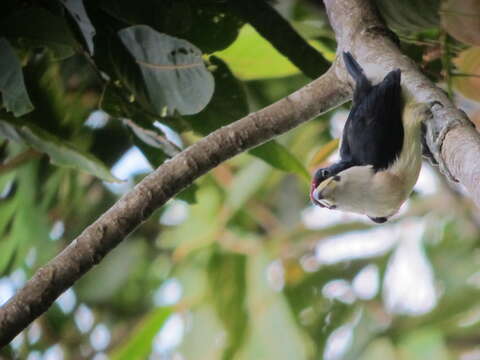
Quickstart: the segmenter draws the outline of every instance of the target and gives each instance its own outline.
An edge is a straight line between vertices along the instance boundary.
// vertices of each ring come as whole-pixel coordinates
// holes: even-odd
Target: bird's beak
[[[335,206],[328,206],[326,202],[320,200],[324,199],[323,191],[328,187],[335,186],[336,180],[335,182],[333,178],[328,178],[330,179],[327,179],[322,182],[315,188],[314,184],[312,184],[311,192],[310,193],[311,201],[316,205],[317,205],[321,207],[325,207],[331,209],[335,208]]]
[[[323,198],[321,196],[320,198],[316,187],[315,185],[317,184],[312,183],[311,188],[310,194],[310,198],[313,204],[321,207],[325,207],[319,200]]]

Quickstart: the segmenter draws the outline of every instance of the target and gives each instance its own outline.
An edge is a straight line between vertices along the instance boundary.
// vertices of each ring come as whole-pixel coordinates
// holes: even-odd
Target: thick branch
[[[369,73],[378,73],[380,69],[382,74],[399,67],[402,71],[402,85],[417,102],[431,103],[438,102],[444,106],[433,106],[433,119],[427,123],[428,131],[428,144],[436,159],[440,164],[440,170],[448,177],[456,179],[467,188],[476,204],[480,207],[480,165],[478,158],[480,151],[480,136],[475,130],[465,113],[457,109],[444,92],[424,76],[410,59],[401,53],[398,48],[390,39],[388,30],[378,16],[373,4],[368,0],[324,0],[331,24],[335,31],[338,43],[338,51],[349,50],[366,70],[368,77]],[[345,73],[341,72],[338,77],[343,77]]]
[[[94,223],[88,227],[67,247],[56,257],[37,271],[21,290],[0,309],[0,346],[5,345],[36,318],[48,309],[55,299],[91,268],[157,209],[181,190],[189,185],[197,178],[222,162],[250,148],[258,145],[348,100],[350,95],[349,87],[338,80],[333,66],[325,75],[287,97],[228,126],[222,128],[202,139],[164,164],[144,179],[131,191],[125,195]]]

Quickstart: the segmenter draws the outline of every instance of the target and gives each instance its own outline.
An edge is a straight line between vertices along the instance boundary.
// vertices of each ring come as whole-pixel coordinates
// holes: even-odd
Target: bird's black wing
[[[401,70],[395,70],[389,73],[380,84],[372,86],[360,66],[349,52],[344,52],[343,57],[347,70],[355,81],[355,87],[352,108],[344,128],[340,152],[341,160],[328,167],[317,170],[312,180],[312,189],[316,188],[320,182],[339,173],[347,168],[358,165],[372,165],[375,172],[387,168],[399,155],[402,149],[404,133],[402,121],[402,115],[403,103],[401,95]]]
[[[401,72],[397,69],[389,73],[380,84],[371,87],[370,91],[354,103],[344,128],[341,152],[342,161],[348,161],[356,165],[372,165],[375,171],[387,168],[399,155],[402,149],[404,133],[402,121],[403,100],[401,94]]]
[[[358,63],[353,57],[350,52],[343,52],[343,57],[346,69],[355,82],[355,87],[353,97],[353,105],[357,104],[372,90],[372,86],[361,67]]]

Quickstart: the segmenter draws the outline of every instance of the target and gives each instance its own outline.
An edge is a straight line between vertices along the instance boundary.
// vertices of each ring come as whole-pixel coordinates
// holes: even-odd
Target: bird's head
[[[341,178],[339,175],[331,173],[327,168],[323,168],[316,171],[312,180],[311,186],[310,197],[312,202],[316,205],[330,209],[336,209],[335,198],[335,193],[338,191],[337,186],[340,181],[341,183]]]
[[[370,166],[357,166],[335,173],[331,173],[328,168],[319,169],[315,174],[312,180],[310,194],[310,198],[315,205],[332,210],[335,209],[366,215],[373,221],[377,223],[384,223],[396,211],[391,209],[389,205],[391,202],[390,195],[375,187],[373,177],[375,174]]]
[[[328,168],[321,168],[316,171],[313,177],[311,185],[310,197],[312,202],[316,205],[327,208],[332,209],[336,209],[335,198],[335,193],[338,191],[337,187],[341,181],[341,176],[333,172]]]

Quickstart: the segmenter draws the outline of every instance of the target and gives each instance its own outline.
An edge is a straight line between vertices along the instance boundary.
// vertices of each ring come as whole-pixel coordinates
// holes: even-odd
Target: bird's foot
[[[446,133],[457,124],[455,121],[445,122],[444,121],[440,129],[437,123],[433,121],[434,113],[443,110],[444,105],[438,101],[433,101],[425,105],[426,110],[427,109],[423,118],[422,129],[422,148],[423,156],[434,166],[438,167],[441,173],[447,177],[447,179],[453,182],[459,182],[450,171],[441,153],[441,149]]]

